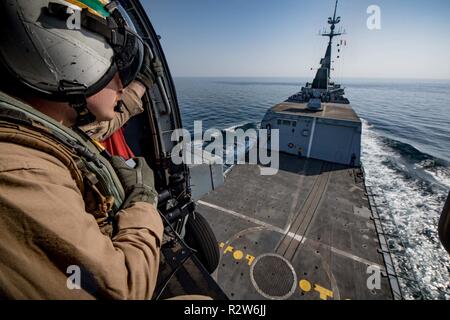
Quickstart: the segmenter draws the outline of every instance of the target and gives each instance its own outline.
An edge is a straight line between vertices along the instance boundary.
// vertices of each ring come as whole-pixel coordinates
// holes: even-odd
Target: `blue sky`
[[[312,77],[315,72],[310,69],[316,67],[326,48],[326,39],[317,35],[319,30],[327,25],[326,20],[332,13],[335,0],[143,0],[144,5],[156,30],[162,37],[161,41],[173,74],[177,76],[279,77]],[[339,60],[335,49],[335,77],[398,78],[450,79],[450,0],[340,0],[338,13],[342,18],[341,26],[348,32],[343,38],[348,42]],[[370,31],[365,23],[369,16],[366,12],[368,6],[375,4],[381,8],[381,30]]]

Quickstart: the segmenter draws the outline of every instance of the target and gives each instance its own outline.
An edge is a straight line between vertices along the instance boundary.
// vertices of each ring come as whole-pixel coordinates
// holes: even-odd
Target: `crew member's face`
[[[92,96],[87,99],[87,106],[90,112],[95,116],[97,121],[110,121],[115,117],[115,113],[114,109],[121,98],[123,90],[123,85],[117,72],[114,77],[107,86],[96,94]]]

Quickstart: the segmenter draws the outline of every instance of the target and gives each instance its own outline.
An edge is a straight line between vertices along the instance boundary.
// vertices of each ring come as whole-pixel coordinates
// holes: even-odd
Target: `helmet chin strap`
[[[95,115],[91,113],[87,107],[86,91],[86,87],[77,83],[62,80],[60,83],[60,91],[64,93],[68,101],[70,106],[76,111],[77,115],[75,126],[78,127],[86,125],[92,123],[96,121]]]
[[[82,104],[69,102],[71,106],[77,113],[77,117],[75,125],[77,127],[83,126],[92,123],[96,121],[96,119],[95,115],[90,112],[87,107],[87,104],[86,99],[83,95],[84,100],[84,102],[80,103]]]

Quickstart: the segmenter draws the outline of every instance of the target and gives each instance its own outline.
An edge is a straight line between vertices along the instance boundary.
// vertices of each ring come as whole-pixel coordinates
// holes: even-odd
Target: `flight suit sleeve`
[[[36,277],[32,259],[40,260],[39,264],[48,264],[48,270],[59,270],[64,275],[69,266],[78,266],[81,271],[81,287],[93,297],[105,299],[150,299],[155,289],[160,258],[160,249],[163,233],[163,225],[159,214],[152,205],[140,202],[125,210],[120,211],[116,217],[117,231],[112,239],[102,234],[94,217],[85,211],[83,198],[68,170],[59,160],[39,151],[39,157],[22,158],[14,157],[14,164],[17,168],[0,168],[0,199],[9,212],[16,212],[18,217],[15,223],[19,238],[27,237],[29,245],[40,258],[29,258],[30,278]],[[56,275],[40,272],[38,282],[46,277],[50,279]],[[55,291],[68,290],[64,281]],[[30,154],[36,154],[38,151],[27,148]],[[49,287],[47,292],[52,292],[53,288]],[[67,291],[68,296],[73,293]]]
[[[124,125],[127,123],[130,118],[143,112],[144,111],[143,104],[141,99],[133,88],[129,87],[124,89],[122,96],[122,100],[123,104],[122,113],[116,112],[114,120],[108,121],[95,122],[81,127],[79,128],[83,131],[93,139],[100,141],[106,140],[109,137]]]

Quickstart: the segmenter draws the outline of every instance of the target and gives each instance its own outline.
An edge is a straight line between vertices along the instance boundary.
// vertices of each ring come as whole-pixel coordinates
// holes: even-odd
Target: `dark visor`
[[[129,17],[124,9],[112,1],[113,6],[109,9],[111,14],[106,20],[98,17],[87,10],[83,10],[82,15],[82,26],[87,29],[100,34],[105,37],[114,50],[116,67],[124,87],[128,86],[137,76],[142,66],[144,55],[144,50],[143,41],[136,31]]]
[[[144,49],[143,44],[141,39],[134,34],[127,32],[126,37],[126,41],[125,46],[120,48],[120,50],[116,50],[115,59],[118,70],[123,86],[126,87],[136,78],[141,68],[143,61],[144,53]]]

